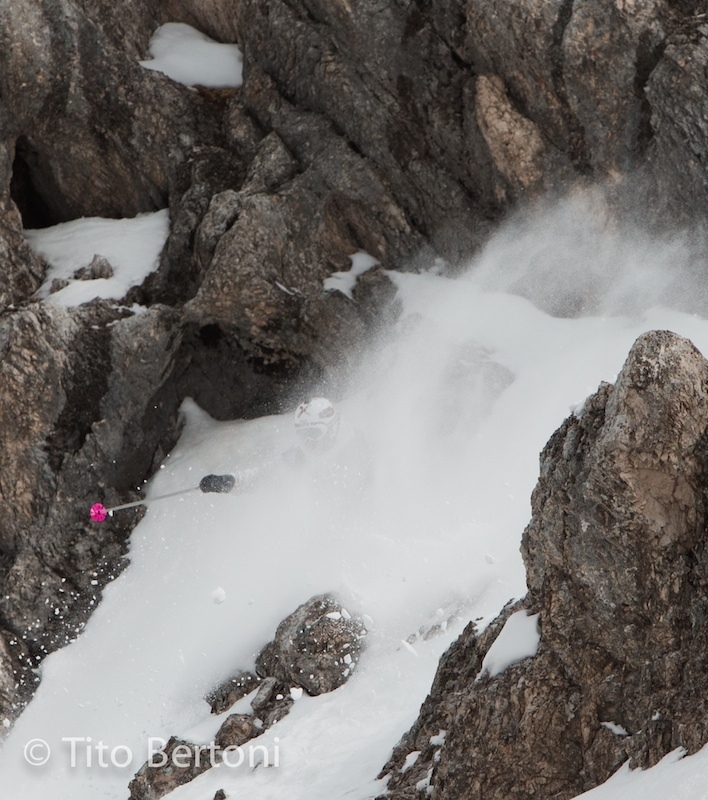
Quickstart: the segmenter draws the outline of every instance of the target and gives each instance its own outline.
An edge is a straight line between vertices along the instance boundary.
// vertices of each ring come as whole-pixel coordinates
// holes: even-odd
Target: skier
[[[101,503],[94,503],[90,509],[90,517],[93,522],[102,522],[116,511],[127,509],[199,490],[204,493],[227,493],[246,490],[256,484],[264,474],[270,473],[281,463],[292,469],[299,469],[313,481],[357,497],[369,480],[371,461],[364,437],[361,432],[341,422],[338,411],[327,398],[316,397],[299,405],[295,413],[294,426],[299,444],[286,450],[282,455],[280,462],[269,462],[255,468],[241,470],[234,475],[230,474],[221,475],[211,474],[204,476],[198,486],[147,499],[143,499],[107,508]]]
[[[339,413],[331,401],[322,397],[315,397],[298,405],[294,417],[294,428],[299,444],[286,450],[281,457],[281,462],[293,469],[302,469],[308,472],[310,478],[347,489],[361,489],[365,485],[369,470],[369,460],[365,442],[362,433],[341,421]],[[206,475],[200,482],[199,487],[203,493],[227,493],[246,490],[256,484],[263,474],[270,472],[278,464],[271,462],[257,468],[241,470],[234,475]]]

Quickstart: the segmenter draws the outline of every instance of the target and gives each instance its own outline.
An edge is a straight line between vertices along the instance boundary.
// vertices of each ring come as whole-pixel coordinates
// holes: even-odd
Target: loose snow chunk
[[[153,59],[139,62],[144,68],[161,72],[176,82],[189,86],[199,85],[212,88],[238,87],[242,85],[242,75],[243,61],[241,52],[236,45],[218,43],[187,24],[170,22],[160,26],[155,32],[150,42],[149,52]]]
[[[482,668],[477,678],[487,672],[491,678],[499,674],[512,664],[527,657],[532,657],[536,655],[540,641],[540,632],[538,624],[539,614],[529,615],[525,609],[511,615],[484,658],[482,664]]]
[[[326,613],[326,617],[335,621],[338,621],[342,619],[342,614],[339,612],[331,612],[327,614]]]
[[[44,283],[37,292],[38,297],[63,306],[77,306],[98,297],[117,300],[123,298],[131,287],[140,285],[148,275],[157,268],[160,255],[169,232],[169,215],[167,210],[139,215],[131,219],[82,218],[42,229],[24,231],[24,235],[31,248],[50,264]],[[75,279],[76,272],[89,266],[96,255],[102,256],[113,269],[113,277],[87,280]],[[50,292],[54,280],[68,283],[58,291]]]
[[[611,731],[614,734],[620,736],[629,736],[628,731],[622,726],[611,721],[605,721],[600,723],[602,727],[604,727]]]
[[[349,271],[345,271],[335,272],[323,281],[323,287],[325,291],[339,291],[353,301],[353,291],[360,276],[380,263],[370,255],[362,250],[349,257],[352,265]]]
[[[226,598],[226,594],[225,590],[221,587],[217,587],[217,588],[213,590],[211,594],[213,602],[216,604],[220,604],[224,602]]]

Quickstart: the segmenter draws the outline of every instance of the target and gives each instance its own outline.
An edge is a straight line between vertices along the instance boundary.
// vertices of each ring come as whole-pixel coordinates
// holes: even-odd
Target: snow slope
[[[291,713],[261,738],[280,757],[277,768],[217,768],[172,793],[169,800],[203,800],[221,788],[243,800],[369,798],[384,788],[374,780],[400,735],[413,721],[432,681],[439,656],[470,618],[491,619],[507,600],[525,594],[524,574],[518,549],[538,471],[538,453],[561,420],[603,380],[613,380],[637,335],[651,328],[668,328],[687,336],[708,354],[708,321],[699,290],[688,291],[695,256],[690,241],[651,242],[647,234],[613,229],[581,198],[502,227],[467,275],[453,281],[434,274],[392,274],[405,310],[396,330],[372,346],[341,407],[342,417],[363,431],[373,463],[371,481],[361,495],[330,490],[282,467],[246,495],[232,496],[190,494],[179,500],[154,504],[132,534],[129,568],[106,589],[103,601],[78,641],[44,661],[40,690],[0,750],[0,783],[24,798],[125,799],[127,783],[146,757],[148,738],[187,734],[206,741],[217,729],[202,695],[237,668],[247,668],[282,618],[315,593],[336,591],[348,609],[366,615],[370,640],[357,670],[345,686],[326,696],[298,698]],[[185,433],[147,490],[151,496],[197,484],[202,475],[265,463],[292,444],[291,416],[218,423],[187,401]],[[591,794],[594,800],[667,797],[660,787],[676,784],[685,800],[704,798],[708,764],[703,754],[680,760],[669,758],[648,773],[620,774]],[[133,754],[127,766],[97,766],[98,742]],[[24,756],[28,741],[44,739],[53,751],[45,766],[29,766]],[[421,628],[447,620],[457,613],[438,638],[405,640]],[[571,308],[582,315],[575,318],[549,315]],[[70,737],[79,737],[72,767]]]

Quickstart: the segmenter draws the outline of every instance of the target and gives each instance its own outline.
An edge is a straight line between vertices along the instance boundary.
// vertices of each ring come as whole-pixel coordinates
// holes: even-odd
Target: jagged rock
[[[189,765],[178,769],[171,761],[175,746],[186,745],[193,754],[198,748],[175,737],[171,738],[159,756],[167,762],[156,767],[146,762],[136,774],[130,785],[130,800],[157,800],[178,786],[188,782],[206,770],[220,763],[222,753],[226,748],[242,746],[282,719],[291,709],[294,699],[288,687],[303,687],[312,695],[334,690],[343,684],[356,665],[361,649],[361,640],[366,632],[361,621],[353,617],[329,595],[315,596],[301,606],[278,627],[274,641],[268,644],[257,658],[257,678],[246,672],[238,673],[208,696],[207,700],[218,714],[231,697],[243,698],[258,681],[258,690],[251,702],[252,714],[236,713],[229,715],[217,732],[212,748],[194,757]]]
[[[91,262],[87,267],[83,267],[75,271],[73,278],[79,280],[86,280],[105,279],[113,277],[114,273],[113,266],[102,256],[96,253]]]
[[[23,709],[25,702],[31,697],[38,679],[32,671],[33,661],[26,646],[18,637],[0,628],[0,740]]]
[[[29,248],[22,235],[22,220],[14,202],[10,198],[10,185],[11,169],[3,170],[1,166],[5,156],[5,149],[0,146],[0,262],[4,266],[0,273],[0,305],[4,306],[22,301],[33,294],[42,283],[44,268],[40,258]]]
[[[249,167],[242,190],[251,193],[273,192],[295,176],[298,168],[298,163],[290,154],[280,138],[276,133],[271,133],[263,139]]]
[[[154,757],[154,763],[146,762],[138,772],[129,785],[130,796],[128,800],[158,800],[180,786],[192,780],[213,766],[215,761],[209,752],[192,743],[172,736],[161,752]]]
[[[215,743],[220,749],[224,749],[228,747],[240,747],[248,741],[263,732],[263,728],[259,728],[255,723],[255,719],[252,715],[242,714],[232,714],[225,721],[220,728],[215,738]]]
[[[68,279],[62,278],[54,278],[51,283],[49,291],[51,295],[52,294],[60,291],[68,286],[70,282]]]
[[[301,606],[278,626],[274,640],[263,649],[256,659],[256,670],[259,675],[275,679],[282,684],[301,687],[311,695],[316,695],[333,690],[344,684],[358,662],[366,632],[363,622],[359,618],[352,616],[330,595],[320,595],[312,598]]]
[[[267,729],[288,714],[294,702],[287,687],[274,677],[265,677],[256,695],[251,704],[253,711],[262,724],[263,729]]]
[[[265,711],[274,700],[277,693],[282,692],[283,686],[275,677],[262,675],[263,679],[256,695],[251,702],[251,706],[255,714],[259,714]]]
[[[290,711],[294,702],[289,693],[285,694],[276,695],[275,701],[263,720],[264,728],[269,728],[285,717]]]
[[[178,345],[170,312],[156,308],[139,316],[112,308],[109,303],[98,303],[72,310],[46,304],[34,304],[0,316],[0,467],[0,506],[3,522],[0,538],[0,624],[28,647],[34,661],[77,635],[100,596],[101,589],[120,569],[127,534],[140,513],[109,520],[97,538],[85,510],[100,496],[108,502],[116,501],[151,471],[154,457],[159,459],[177,434],[176,399],[169,390],[170,372],[165,370]],[[173,407],[162,424],[156,407]],[[133,394],[133,387],[142,385],[143,397]],[[3,697],[0,716],[9,715],[5,702]],[[16,409],[22,408],[22,424],[18,426]]]
[[[245,671],[239,671],[211,691],[205,698],[211,708],[212,714],[220,714],[229,709],[233,704],[253,691],[259,684],[261,679],[252,673]]]
[[[666,195],[673,199],[672,207],[690,215],[690,197],[703,196],[705,189],[704,177],[705,169],[701,154],[708,136],[708,125],[700,110],[701,76],[708,59],[708,26],[705,18],[698,16],[695,9],[687,14],[677,33],[663,43],[658,62],[648,78],[645,95],[645,114],[654,145],[649,152],[653,172],[658,175],[659,187],[657,193],[659,200]]]
[[[428,785],[438,798],[570,798],[604,781],[628,758],[633,766],[649,767],[678,746],[694,753],[708,740],[708,687],[704,665],[708,636],[701,622],[708,611],[708,559],[704,542],[708,508],[704,483],[708,464],[708,363],[688,341],[668,332],[651,332],[638,338],[614,386],[604,384],[553,436],[541,455],[541,476],[533,495],[533,516],[521,543],[530,591],[522,606],[540,613],[542,637],[537,656],[513,664],[496,677],[478,676],[483,658],[513,608],[509,609],[479,637],[472,623],[442,659],[431,692],[414,727],[401,740],[383,774],[388,775],[388,798],[411,798]],[[406,756],[416,749],[421,753],[411,770],[400,772]]]
[[[189,319],[196,318],[217,325],[235,339],[241,347],[267,364],[310,360],[330,368],[367,329],[360,308],[344,306],[323,291],[323,281],[333,272],[349,269],[349,256],[362,248],[381,261],[391,248],[377,230],[373,230],[366,222],[379,202],[385,207],[384,189],[372,169],[334,138],[331,144],[332,153],[322,159],[323,164],[330,163],[332,185],[314,168],[298,175],[274,193],[256,192],[251,184],[237,194],[228,191],[214,199],[198,232],[196,247],[204,277],[196,294],[184,307]],[[402,220],[396,219],[389,235],[394,243]],[[340,165],[354,162],[350,169],[334,171],[334,163]],[[363,313],[376,305],[365,303]],[[339,188],[345,178],[349,185]]]

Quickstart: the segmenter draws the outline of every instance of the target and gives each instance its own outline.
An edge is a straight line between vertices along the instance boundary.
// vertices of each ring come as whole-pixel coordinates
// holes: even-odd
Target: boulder
[[[263,677],[273,678],[287,686],[301,687],[311,695],[317,695],[334,690],[345,683],[357,665],[363,646],[366,630],[361,619],[349,614],[336,599],[328,595],[318,595],[303,604],[279,625],[274,638],[259,654],[256,660],[256,672]]]
[[[240,747],[251,739],[259,735],[262,731],[255,723],[255,716],[246,714],[232,714],[225,721],[220,728],[215,738],[215,743],[219,749],[225,749],[228,747]]]
[[[210,707],[213,714],[221,714],[230,708],[235,702],[251,693],[259,684],[261,679],[249,671],[238,671],[207,694],[205,698]]]
[[[141,768],[130,783],[128,788],[130,792],[129,800],[157,800],[195,778],[213,766],[215,761],[210,752],[192,743],[172,736],[161,751],[155,755],[153,762],[148,761]]]
[[[176,737],[171,738],[159,756],[157,765],[146,762],[136,774],[130,784],[130,800],[157,800],[177,787],[192,780],[207,769],[218,765],[222,759],[222,752],[228,748],[239,748],[268,729],[288,714],[295,700],[294,696],[304,688],[312,695],[334,690],[343,684],[356,666],[362,647],[361,640],[366,633],[361,621],[353,617],[330,595],[320,595],[310,599],[279,625],[274,639],[257,657],[257,677],[247,672],[238,672],[206,697],[214,713],[222,713],[234,702],[246,696],[257,685],[258,689],[251,702],[252,713],[231,713],[219,728],[211,747],[201,749]],[[177,746],[186,747],[194,756],[184,767],[176,768],[172,761],[172,754]]]

